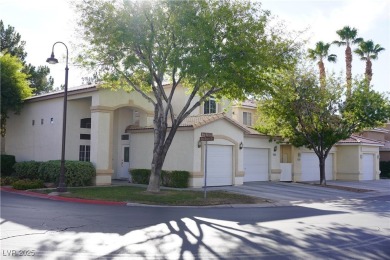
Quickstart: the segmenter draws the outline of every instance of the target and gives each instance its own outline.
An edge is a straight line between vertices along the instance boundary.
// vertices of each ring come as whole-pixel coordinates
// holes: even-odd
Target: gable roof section
[[[253,100],[246,100],[244,101],[236,101],[233,103],[233,107],[237,107],[248,108],[256,109],[257,107],[257,105],[255,101]]]
[[[360,145],[377,146],[383,146],[383,143],[379,141],[356,135],[352,135],[348,138],[340,141],[335,145]]]
[[[372,128],[374,129],[369,129],[362,131],[365,132],[370,132],[385,133],[390,133],[390,130],[385,128]]]
[[[209,114],[193,116],[189,116],[183,120],[183,121],[180,125],[180,127],[186,127],[194,129],[198,128],[217,121],[220,120],[225,120],[232,124],[233,125],[239,128],[247,135],[262,135],[253,129],[241,124],[238,122],[226,116],[225,113],[218,113],[214,114]],[[140,131],[149,129],[153,129],[153,126],[150,126],[142,127],[130,125],[126,128],[126,132],[131,131]],[[168,127],[172,127],[172,122],[168,121]]]
[[[383,147],[380,147],[379,150],[382,151],[390,151],[390,141],[384,141],[383,143],[382,141]]]

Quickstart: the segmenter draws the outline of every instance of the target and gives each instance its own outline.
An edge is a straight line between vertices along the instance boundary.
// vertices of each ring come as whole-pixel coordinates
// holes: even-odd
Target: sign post
[[[204,199],[208,198],[207,197],[207,157],[208,141],[214,141],[214,137],[212,133],[208,133],[202,132],[201,133],[200,141],[202,142],[204,141],[206,142],[205,147],[205,158],[204,175]]]
[[[207,153],[208,141],[206,141],[205,148],[205,163],[204,178],[204,199],[208,198],[207,197],[207,189],[206,191],[207,183]]]

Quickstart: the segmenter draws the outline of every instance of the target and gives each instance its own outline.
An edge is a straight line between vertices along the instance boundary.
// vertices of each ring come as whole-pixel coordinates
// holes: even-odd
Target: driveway
[[[210,189],[225,190],[242,194],[269,199],[279,205],[286,205],[290,204],[315,202],[345,199],[353,199],[377,196],[390,194],[390,180],[378,180],[376,181],[328,181],[327,184],[330,185],[357,188],[371,191],[363,192],[356,192],[312,185],[300,183],[274,182],[252,182],[244,183],[244,185],[238,186],[208,188]]]

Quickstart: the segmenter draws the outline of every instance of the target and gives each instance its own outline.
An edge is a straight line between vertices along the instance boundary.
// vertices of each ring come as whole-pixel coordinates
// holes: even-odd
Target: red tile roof
[[[382,151],[390,151],[390,141],[384,141],[383,143],[382,141],[383,147],[380,147],[379,150]]]
[[[182,123],[181,122],[180,127],[187,127],[198,128],[213,122],[223,119],[231,123],[237,127],[243,130],[244,134],[251,135],[264,135],[257,132],[257,131],[242,124],[226,116],[225,113],[217,113],[215,114],[209,114],[193,116],[190,116],[184,119]],[[153,126],[140,127],[138,126],[131,125],[126,128],[126,131],[136,130],[140,130],[153,129]],[[168,121],[168,128],[172,125],[170,121]]]
[[[338,145],[347,144],[357,144],[370,145],[383,146],[383,144],[379,141],[375,140],[360,136],[354,135],[350,135],[352,136],[348,138],[340,141],[336,144]]]

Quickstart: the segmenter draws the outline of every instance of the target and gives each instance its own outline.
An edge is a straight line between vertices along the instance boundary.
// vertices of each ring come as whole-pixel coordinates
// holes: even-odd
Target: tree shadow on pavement
[[[9,249],[14,245],[19,245],[17,249],[25,250],[34,249],[36,258],[49,259],[113,259],[119,257],[145,259],[285,259],[320,259],[324,258],[339,259],[386,259],[390,254],[389,241],[389,230],[356,227],[351,224],[341,224],[336,221],[326,224],[320,221],[326,218],[346,218],[350,216],[347,211],[327,210],[299,206],[259,208],[254,207],[232,208],[225,207],[215,208],[155,207],[123,207],[79,204],[45,201],[39,201],[38,208],[29,200],[28,214],[20,205],[2,211],[2,248]],[[369,208],[370,202],[366,202]]]

